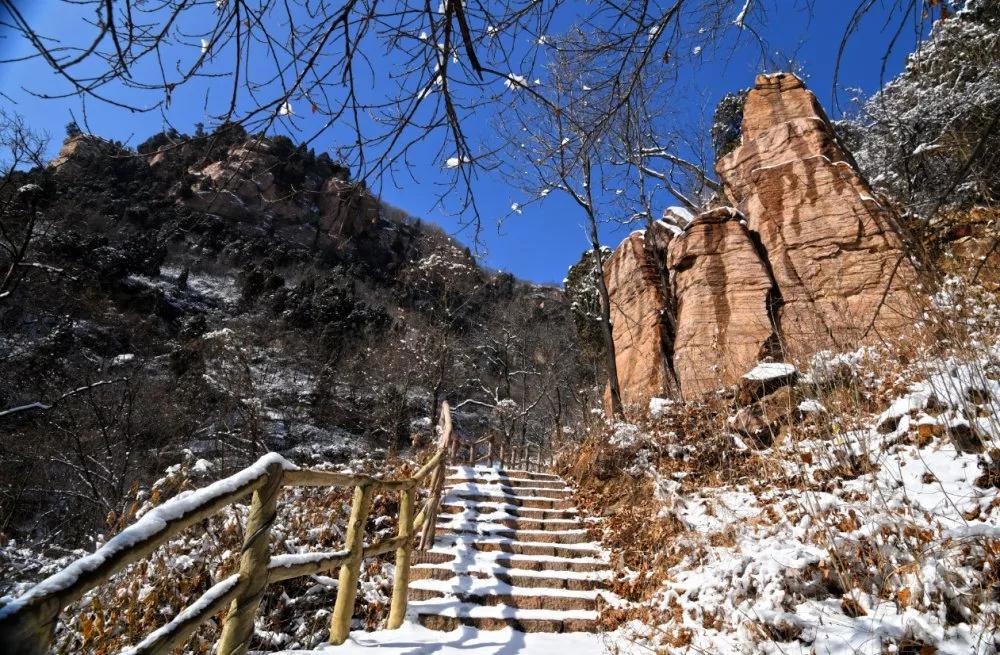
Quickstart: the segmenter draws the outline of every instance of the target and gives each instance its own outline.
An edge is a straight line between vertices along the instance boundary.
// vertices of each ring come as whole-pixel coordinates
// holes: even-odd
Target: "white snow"
[[[510,73],[504,81],[504,86],[509,89],[516,91],[528,86],[528,82],[527,78],[521,75]]]
[[[798,406],[798,411],[805,413],[821,413],[826,411],[826,408],[818,401],[814,399],[803,399]]]
[[[556,655],[565,653],[575,655],[601,655],[612,652],[611,647],[620,648],[619,653],[641,653],[642,649],[629,650],[629,644],[623,641],[619,644],[619,633],[601,634],[579,633],[525,633],[509,629],[494,631],[481,631],[466,626],[450,632],[434,631],[407,621],[400,629],[374,632],[355,631],[351,633],[349,640],[340,646],[325,646],[319,651],[335,655],[355,655],[367,653],[382,655],[417,655],[421,653],[432,653],[439,655]],[[284,651],[282,655],[303,655],[318,651]]]
[[[742,30],[745,26],[746,19],[753,0],[745,0],[745,2],[736,18],[733,23],[736,26]]]
[[[670,206],[665,211],[665,213],[670,213],[688,222],[694,221],[695,216],[691,211],[685,207],[679,206]]]
[[[765,381],[789,376],[797,372],[796,366],[791,364],[776,362],[763,362],[758,364],[750,371],[743,376],[744,379],[756,381]]]
[[[673,403],[672,399],[654,397],[650,399],[649,406],[649,412],[651,417],[655,419],[662,417],[664,413]]]

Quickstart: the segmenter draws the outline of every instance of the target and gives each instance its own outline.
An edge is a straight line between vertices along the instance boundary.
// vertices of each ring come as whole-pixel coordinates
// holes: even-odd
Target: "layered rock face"
[[[677,332],[674,345],[674,366],[684,397],[695,397],[734,381],[752,368],[768,345],[775,337],[768,305],[773,283],[740,214],[729,208],[722,208],[700,215],[668,246],[668,263],[677,300],[676,315]]]
[[[662,396],[671,388],[672,380],[667,365],[671,330],[664,322],[666,318],[664,311],[667,304],[655,255],[651,250],[657,244],[647,244],[645,233],[637,232],[627,237],[605,263],[605,277],[610,297],[614,299],[611,305],[611,318],[614,328],[616,362],[623,401],[626,405],[648,402],[649,397]],[[670,235],[664,231],[657,234],[661,253]]]
[[[676,307],[676,327],[672,363],[683,396],[690,399],[735,382],[761,359],[800,361],[823,349],[846,350],[903,336],[921,312],[914,290],[918,277],[889,212],[878,203],[835,138],[833,129],[817,99],[794,74],[759,76],[745,104],[741,145],[716,164],[727,198],[734,205],[702,214],[670,241],[666,258],[672,296],[659,307]],[[625,317],[651,315],[656,297],[631,290],[641,282],[616,280],[611,287],[615,338],[625,342],[615,350],[631,374],[619,372],[624,395],[637,405],[648,401],[654,387],[630,372],[655,369],[655,365],[633,361],[656,354],[648,347],[637,349],[623,322]],[[619,262],[630,261],[637,237],[633,235],[613,255],[605,274],[624,275]],[[643,271],[635,280],[651,277]]]
[[[822,349],[842,350],[897,336],[921,315],[913,291],[917,273],[905,253],[898,229],[888,211],[879,204],[835,140],[833,129],[814,96],[794,74],[759,76],[745,106],[742,144],[716,165],[730,200],[746,215],[749,229],[758,234],[782,300],[779,316],[781,344],[789,358],[800,358]]]

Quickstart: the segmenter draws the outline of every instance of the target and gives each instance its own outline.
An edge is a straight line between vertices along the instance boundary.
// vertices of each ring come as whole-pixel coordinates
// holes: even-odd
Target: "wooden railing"
[[[541,471],[550,464],[550,453],[538,442],[527,439],[516,445],[510,444],[494,435],[490,435],[471,441],[461,442],[456,438],[453,443],[452,462],[456,464],[499,466],[506,468]]]
[[[395,551],[396,569],[387,627],[399,628],[405,616],[411,555],[418,530],[422,550],[432,545],[440,496],[454,440],[449,406],[443,403],[437,450],[413,476],[395,481],[357,474],[300,469],[275,454],[266,455],[251,467],[197,491],[158,505],[91,555],[83,557],[0,608],[0,653],[7,655],[41,655],[48,652],[54,638],[55,625],[63,609],[130,564],[144,558],[176,534],[252,494],[238,572],[216,584],[169,622],[123,653],[131,655],[166,654],[189,637],[204,622],[229,604],[217,650],[218,655],[241,655],[247,652],[253,632],[254,618],[267,584],[340,568],[338,589],[330,629],[330,643],[342,644],[348,637],[362,563],[365,559]],[[277,513],[279,492],[285,487],[355,487],[344,547],[341,551],[270,556],[269,532]],[[398,531],[396,536],[368,545],[364,543],[365,527],[374,496],[381,491],[400,492]],[[428,477],[431,492],[418,515],[414,516],[416,492]]]

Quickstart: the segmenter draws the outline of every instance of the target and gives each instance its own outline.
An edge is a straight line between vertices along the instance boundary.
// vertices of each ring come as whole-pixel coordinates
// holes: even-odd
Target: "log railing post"
[[[55,629],[58,618],[59,607],[54,607],[55,615],[50,612],[38,611],[30,613],[23,613],[16,619],[16,623],[12,621],[0,629],[0,643],[10,650],[3,651],[12,655],[45,655],[49,652],[55,638]]]
[[[344,643],[348,639],[363,558],[365,530],[368,515],[371,508],[374,489],[373,483],[362,483],[355,488],[350,519],[347,531],[346,540],[349,556],[340,569],[338,589],[330,629],[330,643],[336,645]]]
[[[427,515],[423,527],[419,546],[420,550],[425,551],[431,548],[435,539],[437,514],[445,470],[443,466],[437,469],[433,475],[431,486],[431,497],[429,501]]]
[[[413,544],[413,515],[415,490],[411,488],[401,491],[399,515],[399,525],[398,536],[403,540],[403,544],[396,550],[396,561],[393,585],[393,590],[387,627],[392,630],[400,627],[403,621],[407,606],[407,599],[410,569],[410,561]]]
[[[267,467],[268,475],[267,483],[253,494],[249,516],[246,525],[239,572],[241,580],[246,582],[244,589],[232,602],[226,617],[217,652],[220,655],[244,655],[248,650],[253,633],[255,616],[268,581],[269,549],[270,528],[275,519],[277,498],[281,489],[283,470],[281,464],[275,463]]]

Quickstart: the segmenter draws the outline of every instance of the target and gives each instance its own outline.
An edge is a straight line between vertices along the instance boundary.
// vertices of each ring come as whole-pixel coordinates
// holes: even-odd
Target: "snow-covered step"
[[[410,586],[409,599],[418,601],[444,598],[449,595],[456,597],[460,602],[488,606],[503,605],[520,609],[578,610],[597,610],[600,594],[599,590],[570,590],[558,588],[516,586],[497,580],[471,578],[474,583],[468,584],[469,577],[457,576],[448,580],[427,579],[414,581]]]
[[[504,518],[492,517],[488,519],[489,523],[500,525],[506,528],[517,531],[533,530],[534,531],[559,531],[581,529],[583,525],[578,519],[542,519],[509,517]],[[463,515],[462,518],[468,521],[468,517]],[[455,520],[450,523],[454,524]]]
[[[598,611],[611,575],[607,554],[590,539],[589,520],[581,517],[572,505],[573,491],[557,476],[480,467],[455,467],[449,475],[438,519],[434,549],[419,556],[411,570],[410,596],[412,613],[420,624],[434,629],[449,630],[462,626],[493,630],[507,628],[524,631],[595,631],[598,626]]]
[[[410,605],[416,613],[420,623],[426,627],[449,631],[464,625],[486,630],[497,630],[509,627],[526,632],[563,632],[592,631],[596,630],[599,617],[597,611],[581,610],[546,610],[513,608],[505,605],[487,606],[470,603],[454,602],[432,600],[415,602]]]
[[[451,580],[455,578],[489,580],[501,582],[518,587],[535,588],[543,587],[552,589],[591,590],[603,588],[612,575],[609,570],[585,571],[575,571],[567,570],[559,571],[505,568],[471,567],[457,571],[446,564],[439,565],[419,565],[411,568],[411,580]],[[468,579],[463,586],[468,587],[474,583]]]
[[[553,518],[562,519],[571,519],[580,517],[578,511],[574,508],[557,509],[535,508],[527,508],[502,502],[477,502],[458,499],[443,501],[440,510],[444,514],[450,514],[463,513],[469,511],[485,514],[502,511],[513,517],[519,517],[543,519]]]
[[[493,478],[483,477],[472,478],[450,477],[445,480],[445,485],[451,485],[469,483],[478,485],[491,484],[515,488],[556,489],[563,490],[566,488],[564,483],[560,480],[540,480],[528,478],[520,478],[498,477]]]
[[[437,533],[443,536],[450,535],[480,535],[505,538],[515,541],[562,544],[579,544],[591,541],[588,530],[584,529],[556,530],[515,530],[501,525],[489,524],[477,524],[470,522],[459,523],[445,522],[438,523]]]
[[[486,552],[499,552],[530,556],[543,555],[565,557],[594,557],[600,554],[600,550],[592,544],[563,544],[517,541],[505,538],[471,538],[467,535],[449,535],[441,538],[440,545],[448,544],[447,538],[455,539],[450,543],[469,542],[467,547]]]
[[[516,487],[494,482],[481,482],[463,481],[448,486],[449,493],[475,493],[499,496],[510,496],[518,498],[539,498],[560,499],[571,498],[573,494],[572,490],[564,486],[556,487],[520,486]]]
[[[439,520],[454,524],[475,522],[501,525],[509,528],[537,530],[555,530],[578,529],[585,527],[585,522],[578,517],[568,518],[559,518],[543,516],[527,517],[513,514],[504,510],[482,510],[478,509],[457,507],[454,511],[439,514]]]
[[[554,474],[540,472],[477,466],[476,467],[462,466],[450,467],[448,477],[464,478],[489,477],[505,477],[538,480],[543,480],[563,482],[559,476]]]
[[[608,570],[609,564],[606,559],[595,557],[562,557],[551,555],[516,555],[495,551],[490,552],[472,551],[474,556],[470,563],[502,568],[544,571],[567,571],[590,572]],[[454,562],[455,557],[453,553],[442,551],[427,551],[432,557],[420,559],[414,563],[431,563]],[[464,566],[464,562],[457,565]]]
[[[478,503],[489,502],[501,502],[519,507],[542,509],[567,509],[572,507],[572,500],[568,498],[558,498],[546,496],[526,496],[497,493],[491,493],[481,487],[476,490],[457,489],[449,490],[445,496],[445,502],[452,502],[456,500],[464,500]]]

